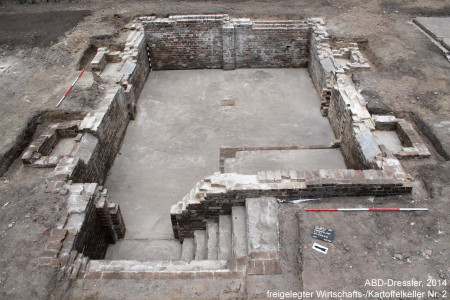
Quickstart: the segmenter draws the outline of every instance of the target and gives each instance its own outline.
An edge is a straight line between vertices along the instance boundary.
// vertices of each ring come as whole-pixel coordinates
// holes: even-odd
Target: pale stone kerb
[[[356,134],[355,138],[361,149],[363,155],[366,161],[369,162],[377,156],[381,156],[381,151],[370,130],[363,130]]]
[[[246,198],[247,222],[247,235],[248,251],[250,254],[264,252],[279,252],[279,234],[278,203],[275,198]]]

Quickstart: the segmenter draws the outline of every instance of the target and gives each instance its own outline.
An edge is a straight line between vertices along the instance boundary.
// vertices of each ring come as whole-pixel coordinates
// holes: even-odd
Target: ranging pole
[[[305,211],[428,211],[428,208],[320,208],[318,209],[306,208]]]
[[[85,69],[83,67],[83,69],[79,74],[75,80],[69,88],[61,99],[56,106],[56,107],[60,107],[59,106],[65,98],[67,95],[71,90],[78,80],[82,75],[84,73]]]

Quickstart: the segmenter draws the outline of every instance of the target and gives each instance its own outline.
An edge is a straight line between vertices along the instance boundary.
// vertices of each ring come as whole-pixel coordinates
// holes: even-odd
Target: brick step
[[[219,225],[217,222],[213,221],[208,221],[206,227],[207,252],[206,256],[208,260],[217,260],[218,258],[218,241]]]
[[[233,206],[232,209],[232,221],[232,257],[247,257],[247,238],[246,211],[245,207],[241,206]]]
[[[181,260],[189,262],[194,259],[194,255],[195,255],[194,251],[195,251],[194,239],[192,238],[185,238],[182,245],[182,249]]]
[[[195,230],[194,233],[195,256],[194,257],[195,260],[206,260],[207,254],[207,250],[206,231],[204,230]]]
[[[219,234],[218,255],[218,259],[227,259],[231,258],[232,250],[232,241],[231,236],[232,226],[231,215],[220,215],[219,218]]]
[[[90,260],[84,270],[78,271],[78,278],[93,279],[137,279],[141,280],[166,279],[219,279],[242,278],[245,274],[246,265],[244,260],[208,260],[185,262],[187,261],[164,261],[166,260],[154,261],[116,260]]]
[[[275,198],[267,197],[263,197],[259,198],[247,198],[246,203],[247,238],[247,251],[250,258],[255,253],[259,253],[263,252],[268,253],[277,253],[279,249],[279,236],[278,203]]]

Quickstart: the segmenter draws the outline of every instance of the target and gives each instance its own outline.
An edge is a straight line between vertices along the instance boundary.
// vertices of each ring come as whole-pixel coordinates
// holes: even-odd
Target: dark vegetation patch
[[[87,10],[80,10],[76,11],[66,11],[48,12],[28,14],[10,14],[0,15],[0,45],[9,49],[13,49],[23,47],[29,48],[38,47],[46,47],[56,43],[58,39],[66,32],[75,27],[82,19],[91,13]]]

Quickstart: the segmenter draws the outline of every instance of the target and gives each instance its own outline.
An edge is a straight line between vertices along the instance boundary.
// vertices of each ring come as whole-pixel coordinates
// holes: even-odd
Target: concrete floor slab
[[[173,237],[169,213],[171,205],[179,201],[198,181],[219,170],[219,149],[226,147],[247,147],[305,145],[328,145],[335,139],[327,119],[320,115],[320,101],[306,69],[241,69],[233,71],[214,70],[160,71],[151,73],[139,100],[137,119],[129,124],[120,155],[116,159],[105,185],[108,189],[113,202],[120,204],[127,227],[127,239],[169,239]],[[235,100],[234,109],[222,110],[222,102],[225,98]]]
[[[256,174],[260,171],[267,170],[297,170],[312,171],[322,169],[347,169],[341,153],[340,149],[302,149],[300,150],[271,150],[249,151],[241,151],[237,152],[235,158],[230,158],[225,160],[225,172],[231,173],[235,172],[241,174]]]

